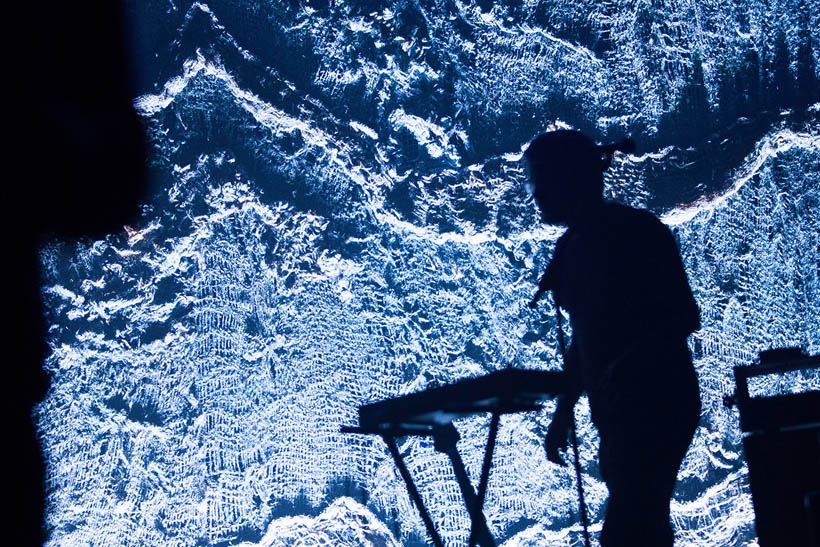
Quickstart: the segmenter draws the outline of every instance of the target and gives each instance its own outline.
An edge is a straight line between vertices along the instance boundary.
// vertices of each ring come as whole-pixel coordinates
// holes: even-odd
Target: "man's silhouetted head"
[[[550,224],[568,224],[573,222],[587,206],[601,202],[603,190],[603,173],[611,163],[613,153],[617,150],[628,152],[634,151],[634,141],[627,139],[611,145],[599,146],[581,132],[574,130],[558,130],[539,135],[531,142],[524,155],[529,173],[529,181],[532,187],[532,194],[542,213],[543,220]]]

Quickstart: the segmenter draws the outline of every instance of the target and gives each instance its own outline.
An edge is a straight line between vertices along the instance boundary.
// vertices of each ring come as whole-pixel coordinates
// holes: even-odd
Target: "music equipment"
[[[818,514],[820,490],[820,390],[810,390],[794,393],[764,393],[791,374],[820,373],[820,355],[806,356],[797,348],[780,348],[761,352],[756,365],[734,367],[736,387],[735,395],[724,400],[727,406],[738,405],[741,429],[744,433],[743,444],[749,470],[749,479],[760,547],[772,547],[786,545],[801,545],[820,547],[820,539]]]
[[[470,546],[478,544],[484,547],[495,547],[495,542],[486,524],[483,514],[483,504],[501,414],[539,410],[542,401],[566,392],[566,378],[563,372],[514,369],[505,369],[475,378],[465,379],[452,384],[365,405],[359,408],[359,427],[342,427],[342,432],[380,435],[386,443],[413,500],[435,545],[442,547],[442,542],[397,448],[395,438],[407,435],[433,436],[435,449],[449,457],[472,523]],[[470,482],[456,446],[459,437],[452,420],[475,414],[491,412],[490,429],[477,493]]]

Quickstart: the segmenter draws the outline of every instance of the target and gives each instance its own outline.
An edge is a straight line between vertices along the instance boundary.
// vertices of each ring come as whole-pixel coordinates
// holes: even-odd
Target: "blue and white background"
[[[817,60],[820,43],[820,10],[815,2],[798,0],[608,1],[586,0],[327,2],[136,0],[128,3],[139,89],[133,100],[150,142],[151,195],[138,222],[101,241],[52,242],[41,251],[49,332],[51,388],[36,412],[47,462],[50,545],[207,546],[335,545],[344,546],[425,545],[424,527],[381,440],[338,433],[340,425],[356,423],[358,405],[507,367],[558,368],[554,312],[546,300],[536,312],[526,307],[561,230],[539,224],[536,207],[523,190],[522,149],[537,134],[553,127],[576,127],[602,142],[632,134],[640,145],[636,156],[618,158],[606,178],[608,197],[651,210],[674,229],[703,318],[703,328],[691,337],[704,403],[700,427],[682,467],[671,510],[680,545],[756,545],[753,515],[736,411],[723,407],[721,398],[733,390],[732,366],[751,363],[759,350],[788,344],[820,352],[820,133]],[[494,535],[506,546],[581,545],[574,477],[545,459],[541,443],[554,406],[502,419],[485,512]],[[400,449],[448,545],[466,542],[469,522],[447,459],[418,439],[404,439]],[[578,410],[584,478],[594,531],[599,529],[607,493],[594,462],[598,440],[583,403]],[[478,475],[489,418],[481,416],[458,422],[461,449],[473,478]],[[818,376],[797,375],[760,387],[762,393],[817,389]]]

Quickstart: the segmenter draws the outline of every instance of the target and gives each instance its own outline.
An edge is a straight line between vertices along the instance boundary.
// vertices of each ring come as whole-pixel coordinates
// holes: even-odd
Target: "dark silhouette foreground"
[[[47,475],[32,415],[33,407],[45,397],[49,382],[42,367],[47,347],[40,295],[40,276],[37,251],[44,240],[54,238],[103,237],[135,219],[145,191],[145,171],[144,136],[132,106],[133,92],[129,68],[122,8],[119,2],[94,2],[86,4],[53,3],[24,5],[11,19],[18,30],[12,62],[20,65],[15,72],[23,76],[21,85],[13,88],[19,93],[11,109],[13,150],[11,163],[21,168],[17,176],[8,177],[5,196],[7,208],[5,231],[10,294],[11,356],[6,359],[4,404],[8,404],[12,435],[9,471],[12,484],[6,493],[12,507],[9,522],[10,545],[42,545],[49,535],[44,528],[45,498],[48,491]]]
[[[675,537],[669,521],[669,506],[679,468],[700,418],[699,386],[685,338],[699,327],[699,314],[671,231],[649,212],[603,201],[602,175],[616,150],[631,151],[635,145],[629,140],[611,146],[598,146],[579,132],[561,130],[537,136],[525,153],[532,193],[546,223],[568,226],[540,282],[532,307],[545,290],[552,290],[557,304],[569,312],[573,335],[564,366],[573,387],[567,395],[561,396],[544,444],[550,461],[563,464],[560,451],[566,448],[575,403],[583,391],[588,394],[593,422],[600,432],[599,468],[610,492],[601,539],[602,546],[671,546]]]

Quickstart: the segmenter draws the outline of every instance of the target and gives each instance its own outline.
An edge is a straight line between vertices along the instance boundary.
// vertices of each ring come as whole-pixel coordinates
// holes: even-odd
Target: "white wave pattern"
[[[332,166],[333,175],[362,191],[354,205],[364,236],[344,238],[341,248],[326,243],[334,219],[281,201],[270,203],[230,150],[209,151],[177,161],[172,149],[161,170],[171,183],[162,193],[170,209],[150,211],[143,227],[88,245],[47,247],[43,253],[52,352],[46,363],[53,385],[37,412],[49,475],[49,545],[398,545],[426,533],[382,442],[339,433],[339,426],[355,423],[358,405],[510,365],[554,369],[558,361],[551,314],[533,313],[525,306],[560,230],[539,226],[531,202],[514,212],[534,218],[502,232],[499,219],[507,196],[520,182],[520,146],[462,170],[454,160],[434,174],[388,166],[390,131],[409,131],[431,158],[457,160],[445,127],[398,105],[384,113],[384,127],[344,121],[353,138],[323,120],[296,117],[244,88],[214,54],[199,50],[159,92],[138,97],[134,105],[147,122],[179,116],[193,83],[205,78],[221,87],[259,133],[275,141],[297,137],[296,151],[275,159],[285,165],[311,153]],[[760,349],[791,344],[820,352],[820,183],[818,127],[809,124],[804,132],[774,127],[734,171],[728,190],[662,217],[678,237],[684,262],[703,313],[703,328],[691,338],[704,400],[702,421],[679,476],[682,487],[671,505],[680,545],[755,545],[752,512],[736,414],[722,406],[722,396],[733,390],[732,366],[749,363]],[[545,461],[541,442],[554,405],[540,412],[503,418],[484,512],[503,546],[577,545],[580,536],[572,474]],[[469,521],[447,460],[419,439],[405,439],[399,445],[447,544],[466,543]],[[583,399],[578,412],[584,480],[594,531],[599,531],[607,492],[593,465],[598,441]],[[478,475],[487,427],[486,416],[458,422],[464,459],[472,478]],[[468,221],[441,188],[443,180],[478,193],[490,221]],[[387,194],[404,183],[419,187],[413,216],[392,209]],[[551,35],[533,31],[580,63],[600,64],[593,52]],[[480,18],[517,48],[523,47],[502,21],[484,13]],[[620,162],[624,166],[664,161],[668,149]],[[217,31],[224,29],[208,6],[196,4]],[[353,484],[367,495],[355,501],[340,484]],[[388,76],[403,81],[428,69],[409,67],[406,73]],[[354,21],[348,30],[366,35],[370,24]],[[437,214],[451,221],[448,229],[428,220]],[[159,149],[175,139],[158,129]],[[293,500],[304,500],[317,511],[300,510]]]
[[[293,545],[305,545],[349,547],[400,547],[398,543],[391,533],[367,508],[350,498],[339,497],[316,517],[297,516],[275,519],[269,525],[266,533],[258,543],[240,543],[236,547],[285,547]]]

